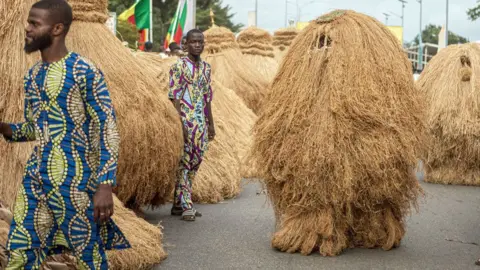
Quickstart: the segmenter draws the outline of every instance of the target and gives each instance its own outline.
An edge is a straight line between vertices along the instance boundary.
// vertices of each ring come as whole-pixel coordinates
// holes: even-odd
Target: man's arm
[[[92,145],[92,149],[99,149],[99,165],[96,172],[98,184],[97,190],[94,199],[94,215],[96,221],[105,222],[113,215],[113,201],[112,186],[116,186],[116,178],[120,139],[116,121],[115,113],[106,82],[103,73],[99,70],[95,68],[91,68],[86,76],[86,87],[85,91],[87,110],[92,120],[96,122],[97,126],[95,130],[99,139],[98,145]]]
[[[184,140],[186,140],[188,135],[186,127],[184,126],[182,121],[181,100],[184,97],[181,97],[182,93],[183,87],[186,87],[181,83],[182,79],[181,76],[182,76],[181,71],[178,67],[178,66],[177,62],[170,68],[169,77],[169,91],[168,95],[170,100],[172,100],[175,107],[178,113],[182,127],[183,134]]]
[[[36,140],[35,133],[34,121],[32,118],[31,108],[30,103],[28,97],[28,92],[25,93],[24,108],[24,116],[25,122],[12,124],[0,122],[0,133],[7,141],[12,142],[19,142],[34,141]],[[24,78],[25,85],[28,79],[29,75]]]
[[[210,140],[214,140],[216,134],[215,131],[212,108],[211,104],[213,97],[213,90],[211,84],[212,84],[211,79],[211,69],[209,65],[207,67],[206,73],[206,77],[208,85],[207,87],[208,87],[206,92],[204,95],[204,101],[206,102],[207,114],[208,134],[208,136]]]

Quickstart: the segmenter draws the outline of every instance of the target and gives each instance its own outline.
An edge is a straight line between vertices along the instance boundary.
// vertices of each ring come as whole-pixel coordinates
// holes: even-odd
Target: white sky
[[[385,24],[385,17],[382,13],[388,13],[392,12],[401,16],[402,11],[401,4],[398,0],[288,0],[288,19],[296,19],[297,15],[297,11],[296,2],[298,1],[300,8],[301,21],[309,21],[333,9],[350,9],[373,16]],[[480,20],[473,22],[467,19],[466,10],[476,5],[476,0],[449,0],[449,30],[454,32],[467,38],[471,41],[476,41],[480,40]],[[285,26],[285,0],[258,0],[258,26],[272,32],[277,29]],[[422,25],[432,24],[441,25],[445,24],[446,20],[446,0],[423,0],[423,12]],[[404,34],[406,42],[411,41],[418,34],[420,26],[420,4],[415,0],[406,0]],[[236,13],[233,19],[235,23],[242,23],[247,26],[248,16],[248,12],[255,10],[255,0],[223,0],[222,3],[232,6],[232,12]],[[390,15],[388,21],[388,25],[401,25],[401,19],[394,15]]]

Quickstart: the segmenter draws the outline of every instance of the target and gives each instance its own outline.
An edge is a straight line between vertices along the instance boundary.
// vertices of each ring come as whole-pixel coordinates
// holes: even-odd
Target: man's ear
[[[52,31],[52,35],[55,36],[59,36],[64,34],[65,29],[65,25],[62,23],[58,23],[54,25]]]

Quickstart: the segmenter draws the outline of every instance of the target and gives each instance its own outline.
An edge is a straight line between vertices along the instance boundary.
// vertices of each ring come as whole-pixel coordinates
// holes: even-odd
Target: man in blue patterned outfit
[[[7,247],[9,254],[8,269],[38,269],[48,255],[65,251],[70,251],[76,256],[79,269],[109,269],[105,250],[130,248],[129,244],[120,230],[112,220],[113,208],[112,186],[116,185],[116,169],[118,157],[119,139],[114,110],[102,72],[86,59],[73,52],[68,51],[65,45],[65,39],[72,21],[72,9],[65,0],[43,0],[34,4],[29,14],[26,30],[25,50],[28,54],[40,50],[43,59],[32,67],[25,76],[25,122],[16,124],[0,123],[0,133],[10,142],[34,141],[38,142],[26,166],[23,184],[18,194],[14,208],[14,218],[12,222]]]

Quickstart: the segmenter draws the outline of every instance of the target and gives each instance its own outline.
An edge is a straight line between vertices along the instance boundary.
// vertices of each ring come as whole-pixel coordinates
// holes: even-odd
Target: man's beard
[[[35,52],[39,50],[43,50],[51,46],[52,42],[53,42],[52,38],[49,34],[45,34],[41,36],[32,40],[32,42],[28,44],[25,40],[25,42],[24,51],[28,54]]]

